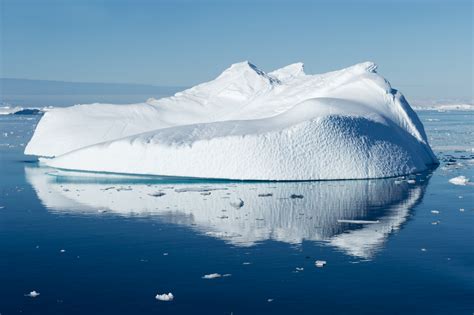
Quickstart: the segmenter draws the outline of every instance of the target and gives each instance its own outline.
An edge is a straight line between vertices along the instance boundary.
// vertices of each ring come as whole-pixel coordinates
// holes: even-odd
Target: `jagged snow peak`
[[[392,88],[388,82],[376,72],[376,65],[369,61],[340,70],[317,75],[306,75],[301,62],[267,73],[247,61],[232,65],[214,80],[198,85],[169,97],[156,100],[150,99],[145,103],[126,105],[99,104],[81,105],[51,110],[44,115],[24,153],[53,158],[42,160],[49,166],[66,169],[107,172],[234,179],[267,180],[357,179],[396,176],[425,170],[437,161],[430,147],[422,124],[401,93]]]

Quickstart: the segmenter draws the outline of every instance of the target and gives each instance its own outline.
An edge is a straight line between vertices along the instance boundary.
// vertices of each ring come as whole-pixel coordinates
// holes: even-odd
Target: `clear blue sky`
[[[71,0],[1,0],[1,77],[42,79],[91,82],[117,82],[188,86],[213,78],[230,64],[247,59],[266,71],[297,61],[305,62],[306,73],[318,73],[333,70],[366,60],[376,61],[380,71],[393,85],[412,97],[473,98],[473,4],[470,0],[330,1],[222,1]]]

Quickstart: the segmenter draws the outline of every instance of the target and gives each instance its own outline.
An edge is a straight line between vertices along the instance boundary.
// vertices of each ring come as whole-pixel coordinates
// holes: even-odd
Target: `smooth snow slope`
[[[104,104],[81,105],[53,110],[44,115],[24,153],[56,158],[43,160],[47,165],[58,168],[93,171],[215,178],[273,180],[353,179],[396,176],[424,170],[437,161],[429,146],[422,124],[401,94],[392,88],[386,80],[376,73],[376,66],[368,61],[342,70],[319,75],[306,75],[300,62],[267,74],[248,62],[233,65],[214,80],[181,92],[172,97],[127,106]]]

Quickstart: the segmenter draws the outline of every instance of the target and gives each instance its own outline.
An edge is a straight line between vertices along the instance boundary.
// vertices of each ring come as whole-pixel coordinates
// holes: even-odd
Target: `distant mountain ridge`
[[[158,86],[142,84],[112,83],[99,83],[73,82],[46,80],[23,79],[9,78],[0,78],[0,103],[23,106],[68,106],[80,103],[107,102],[120,103],[130,103],[144,101],[149,97],[159,98],[172,95],[180,91],[185,89],[185,87],[171,86]]]

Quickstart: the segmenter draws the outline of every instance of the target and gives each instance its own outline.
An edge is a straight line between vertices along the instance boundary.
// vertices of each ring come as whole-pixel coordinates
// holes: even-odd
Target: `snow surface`
[[[212,81],[201,84],[170,97],[158,100],[150,99],[146,103],[127,105],[95,104],[53,109],[44,115],[24,153],[55,158],[42,160],[49,166],[65,169],[119,173],[256,180],[291,180],[358,179],[396,176],[425,170],[438,162],[430,147],[422,124],[403,96],[376,72],[376,65],[368,61],[345,69],[318,75],[305,75],[302,63],[293,64],[269,73],[264,72],[249,62],[242,62],[233,65]]]

